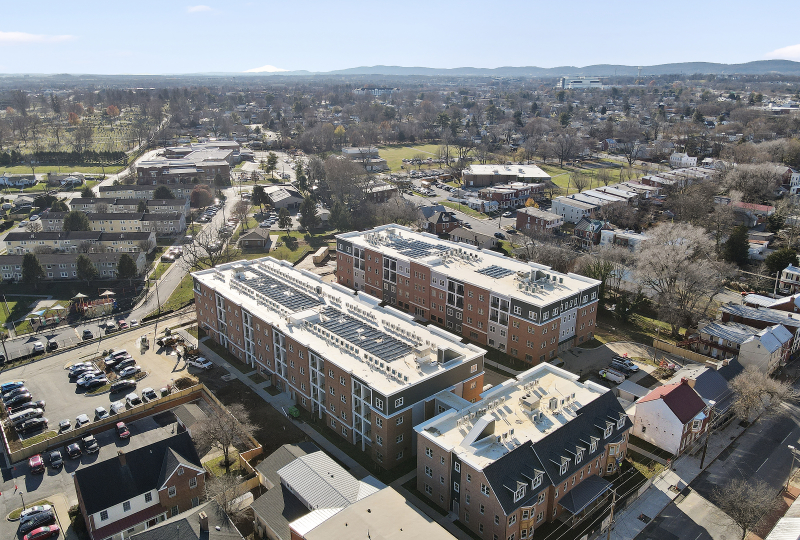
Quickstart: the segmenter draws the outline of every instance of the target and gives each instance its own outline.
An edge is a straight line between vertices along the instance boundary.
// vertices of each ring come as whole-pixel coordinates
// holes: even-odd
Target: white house
[[[780,279],[780,287],[783,292],[785,290],[793,294],[800,291],[800,268],[793,265],[789,265],[782,271]]]
[[[553,200],[550,212],[557,214],[563,217],[564,221],[576,224],[584,217],[590,218],[599,207],[597,204],[593,204],[577,200],[573,197],[560,196]]]
[[[694,381],[684,378],[679,383],[664,385],[653,390],[636,402],[636,406],[632,434],[674,455],[679,455],[706,432],[709,407],[694,388]]]
[[[790,188],[790,195],[796,195],[800,190],[800,171],[795,170],[790,168],[791,174],[789,182]]]
[[[636,250],[640,244],[648,239],[646,235],[632,231],[615,229],[613,230],[606,230],[604,229],[600,231],[600,245],[612,245],[614,244],[629,248],[632,251]]]
[[[744,366],[755,365],[759,370],[770,374],[780,365],[788,360],[791,350],[792,334],[783,326],[779,324],[774,326],[763,329],[743,342],[739,351],[739,363]]]
[[[672,153],[669,159],[670,166],[673,168],[678,168],[697,167],[697,157],[691,157],[684,153]]]

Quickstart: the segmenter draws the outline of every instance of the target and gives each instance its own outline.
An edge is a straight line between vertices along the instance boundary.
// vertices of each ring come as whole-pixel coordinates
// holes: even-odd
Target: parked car
[[[194,367],[205,369],[212,369],[215,365],[207,359],[203,357],[199,357],[194,359],[190,359],[186,361],[187,365]]]
[[[135,365],[136,361],[132,358],[128,357],[130,358],[125,358],[118,362],[113,368],[119,372],[125,368]]]
[[[38,400],[24,403],[16,407],[14,407],[8,410],[10,416],[22,411],[29,409],[39,409],[44,410],[46,404],[46,400]]]
[[[139,325],[139,321],[136,319],[131,319],[129,322],[129,324],[131,328],[140,326]]]
[[[85,340],[90,340],[94,338],[93,333],[89,330],[87,329],[83,331],[82,335],[82,339]]]
[[[103,372],[97,371],[91,371],[83,374],[77,381],[77,386],[83,387],[89,382],[97,378],[104,377]]]
[[[129,366],[125,367],[118,372],[118,376],[121,378],[126,378],[134,376],[141,372],[141,366],[137,365],[132,365],[134,366]]]
[[[32,348],[32,353],[34,354],[43,353],[45,352],[45,348],[44,344],[40,341],[35,341]]]
[[[90,420],[87,414],[82,414],[77,417],[76,418],[76,422],[75,427],[78,428],[85,424],[89,424]]]
[[[129,394],[125,397],[128,406],[133,407],[137,406],[142,404],[142,401],[138,395],[134,392]]]
[[[63,460],[60,450],[54,450],[49,453],[49,460],[51,468],[58,469],[63,466]]]
[[[6,407],[10,410],[24,404],[32,401],[32,395],[27,392],[22,394],[15,396],[6,402]]]
[[[58,537],[60,533],[60,529],[58,525],[53,524],[51,525],[43,526],[33,530],[29,533],[24,536],[22,540],[42,540],[50,538],[54,538]]]
[[[47,350],[52,351],[52,350],[56,350],[58,348],[58,344],[56,340],[49,340],[47,344]]]
[[[505,240],[506,238],[504,234],[500,232],[495,232],[493,236],[499,239]]]
[[[129,354],[125,356],[109,357],[105,362],[105,367],[114,369],[118,367],[118,364],[127,359],[133,359]]]
[[[95,410],[95,421],[105,418],[106,418],[110,415],[109,414],[104,407],[97,407]]]
[[[2,396],[3,401],[6,402],[20,394],[28,393],[28,388],[21,386],[10,391],[6,393]]]
[[[503,213],[502,216],[503,217],[507,218],[512,217],[513,213],[511,211],[507,211]]]
[[[88,362],[81,362],[70,366],[69,371],[69,376],[77,375],[77,374],[91,369],[95,369],[94,363]]]
[[[639,367],[628,358],[620,356],[615,356],[611,362],[611,367],[615,369],[620,369],[628,373],[635,373],[639,371]]]
[[[129,328],[129,326],[126,320],[119,320],[118,323],[120,329],[125,329]]]
[[[59,432],[63,432],[67,431],[71,429],[71,424],[70,420],[66,419],[65,419],[59,422]]]
[[[4,354],[0,353],[0,366],[4,365],[6,362],[6,358]]]
[[[39,474],[45,472],[45,466],[41,454],[37,454],[29,458],[29,467],[32,474]]]
[[[119,438],[125,439],[130,437],[130,432],[124,422],[118,422],[116,425],[116,431]]]
[[[52,510],[51,511],[34,514],[31,518],[24,522],[20,522],[19,529],[18,529],[20,533],[25,534],[40,528],[46,525],[51,525],[55,523],[55,515]]]
[[[0,385],[0,392],[5,393],[9,392],[17,388],[24,386],[24,382],[20,381],[16,381],[14,382],[10,382]]]
[[[90,434],[85,434],[82,438],[84,449],[88,454],[99,452],[99,446],[94,436]]]
[[[105,377],[96,378],[91,380],[84,384],[85,389],[89,390],[103,386],[108,383],[108,379]]]
[[[171,253],[166,253],[161,256],[160,261],[166,263],[170,263],[174,262],[175,258]]]
[[[120,401],[115,401],[117,402],[112,403],[110,407],[110,410],[111,414],[117,414],[125,410],[125,406],[124,402]]]
[[[111,393],[114,393],[127,390],[136,388],[137,384],[135,380],[126,379],[128,380],[119,380],[115,382],[111,385]]]
[[[29,520],[31,516],[41,513],[46,512],[52,511],[52,505],[36,505],[28,508],[21,512],[19,518],[20,522],[23,522]]]
[[[26,421],[16,427],[17,432],[20,434],[25,434],[33,432],[38,431],[47,427],[48,423],[47,418],[33,418]]]
[[[107,323],[105,326],[106,334],[115,332],[119,329],[118,328],[114,323]]]
[[[78,458],[83,454],[78,443],[72,443],[66,447],[66,453],[68,457],[72,459]]]
[[[141,399],[145,403],[158,399],[157,395],[153,388],[149,388],[142,389]]]

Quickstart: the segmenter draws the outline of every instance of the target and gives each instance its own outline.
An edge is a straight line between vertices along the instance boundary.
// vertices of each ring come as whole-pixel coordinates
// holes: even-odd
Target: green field
[[[434,144],[429,144],[425,145],[391,146],[383,146],[379,147],[379,156],[386,159],[389,169],[394,172],[400,171],[403,164],[402,159],[411,159],[418,155],[424,155],[425,157],[436,158],[439,145]],[[415,169],[418,167],[409,165],[406,169]],[[427,168],[424,164],[422,168]]]
[[[38,166],[34,169],[36,174],[42,174],[50,172],[55,173],[67,173],[78,172],[88,174],[109,174],[118,172],[127,167],[116,165],[103,167],[97,166],[77,166],[63,165],[61,166]],[[0,176],[4,173],[13,174],[31,174],[31,167],[23,165],[16,165],[18,166],[0,167]]]
[[[21,319],[30,313],[30,306],[37,300],[42,298],[30,297],[5,296],[6,301],[0,305],[0,324],[4,324],[9,320],[15,321]]]
[[[488,217],[486,215],[471,208],[469,206],[450,201],[440,201],[439,204],[459,211],[469,216],[474,217],[481,219],[485,219]]]

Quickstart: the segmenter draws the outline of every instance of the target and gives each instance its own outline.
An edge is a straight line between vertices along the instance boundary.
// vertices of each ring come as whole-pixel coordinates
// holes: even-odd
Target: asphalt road
[[[792,463],[792,456],[787,444],[800,448],[800,407],[792,404],[785,406],[786,415],[761,420],[740,437],[713,463],[689,485],[693,496],[672,503],[635,538],[642,540],[655,539],[679,539],[705,540],[736,537],[730,535],[731,524],[712,503],[714,489],[733,479],[742,478],[752,481],[763,481],[773,488],[777,495],[787,481]]]

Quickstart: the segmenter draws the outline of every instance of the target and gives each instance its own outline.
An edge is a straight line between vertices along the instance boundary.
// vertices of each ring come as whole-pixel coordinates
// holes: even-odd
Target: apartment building
[[[178,212],[168,213],[127,213],[109,212],[105,213],[91,212],[86,214],[89,220],[93,231],[117,233],[134,232],[155,232],[157,236],[171,235],[182,233],[186,228],[186,220],[184,215]],[[46,212],[41,215],[40,221],[44,231],[62,231],[64,222],[67,212]]]
[[[84,252],[127,252],[132,253],[142,251],[150,252],[156,245],[155,232],[131,232],[109,233],[94,231],[40,231],[38,232],[12,232],[7,234],[5,239],[6,249],[9,254],[22,254],[34,252],[69,252],[73,253]]]
[[[556,354],[592,337],[597,313],[599,281],[575,274],[559,273],[544,265],[523,262],[497,253],[441,239],[431,234],[416,232],[393,223],[367,231],[358,231],[337,235],[337,280],[339,284],[379,298],[387,305],[433,323],[472,341],[495,348],[533,364],[553,358]]]
[[[58,280],[78,280],[76,253],[51,253],[35,254],[45,273],[44,279],[49,281]],[[111,279],[117,277],[117,266],[121,257],[124,253],[120,252],[105,252],[101,253],[86,253],[86,255],[93,264],[97,270],[99,279]],[[22,262],[25,255],[0,255],[0,275],[3,281],[20,281],[22,277]],[[146,267],[146,258],[143,252],[128,254],[136,264],[138,273],[142,274]]]
[[[323,420],[326,426],[345,440],[367,452],[375,462],[388,469],[413,458],[415,450],[413,427],[433,414],[432,395],[445,390],[467,401],[477,400],[483,388],[483,366],[484,350],[440,329],[416,324],[411,316],[390,307],[379,307],[380,301],[361,292],[355,295],[347,288],[325,282],[310,272],[294,269],[289,262],[266,258],[229,263],[193,274],[197,322],[214,340],[269,378],[276,387],[286,392],[301,407]]]
[[[575,525],[604,504],[611,493],[611,483],[602,477],[616,472],[626,453],[630,420],[617,399],[609,389],[590,381],[581,383],[576,375],[546,363],[537,366],[484,392],[477,404],[458,402],[449,395],[441,405],[441,414],[415,427],[418,437],[417,488],[432,504],[457,515],[460,522],[482,539],[535,539],[535,530],[555,520]]]
[[[462,172],[463,185],[467,187],[490,186],[494,184],[506,184],[512,182],[539,183],[545,183],[550,180],[551,176],[535,165],[510,165],[472,164],[470,167]]]
[[[137,199],[152,199],[154,193],[158,186],[148,185],[129,185],[119,184],[121,185],[101,186],[98,188],[100,196],[106,198]],[[168,187],[177,199],[189,199],[192,191],[195,187],[194,185],[181,185],[179,184]]]
[[[478,195],[480,199],[493,201],[497,202],[499,207],[504,209],[521,207],[531,198],[539,199],[543,196],[544,184],[539,183],[535,184],[530,184],[522,182],[511,182],[507,184],[496,185],[479,190]]]
[[[69,201],[70,210],[79,210],[88,213],[100,212],[123,213],[134,213],[138,211],[140,203],[145,203],[148,211],[154,213],[177,212],[187,215],[190,210],[190,202],[188,198],[163,199],[137,198],[104,198],[74,198]]]
[[[516,229],[525,232],[531,232],[548,233],[558,231],[565,221],[561,215],[532,207],[526,207],[517,211],[516,220]]]

